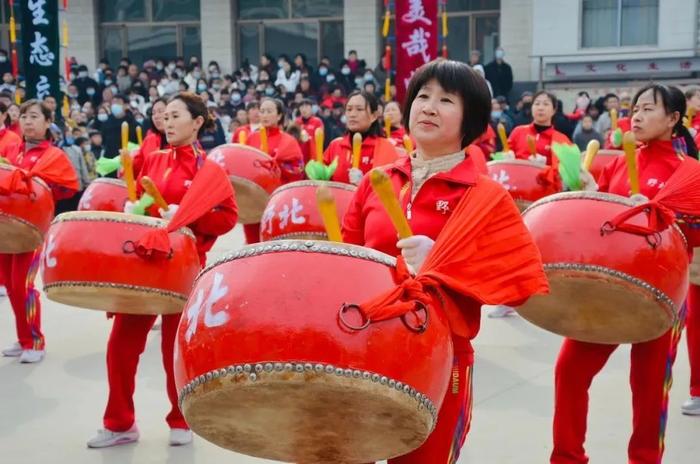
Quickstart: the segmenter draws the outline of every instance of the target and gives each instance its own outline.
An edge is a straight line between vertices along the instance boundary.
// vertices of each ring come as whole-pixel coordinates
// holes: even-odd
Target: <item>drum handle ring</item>
[[[600,231],[600,235],[602,236],[613,233],[615,230],[615,228],[610,221],[607,221],[601,226]]]
[[[136,250],[136,244],[135,242],[131,240],[126,240],[123,245],[122,250],[124,254],[130,254],[134,253],[138,255],[139,254]],[[172,247],[169,250],[169,252],[165,258],[169,260],[172,259],[174,255],[174,251]]]
[[[413,310],[409,313],[416,315],[418,319],[418,314],[422,312],[425,314],[425,318],[423,322],[419,326],[414,326],[408,323],[407,318],[408,313],[402,315],[401,318],[402,321],[407,328],[412,331],[419,334],[425,332],[427,329],[429,321],[429,313],[427,307],[423,302],[419,301],[415,301],[415,305]]]
[[[659,232],[655,232],[655,233],[648,235],[645,236],[645,239],[652,249],[656,249],[661,243],[662,241],[662,237],[660,233]]]
[[[338,317],[341,324],[346,328],[352,331],[361,331],[367,328],[371,323],[371,319],[368,318],[361,309],[359,305],[351,303],[343,303],[339,311]],[[363,324],[360,326],[356,326],[351,324],[346,321],[345,315],[350,309],[354,309],[362,316]]]

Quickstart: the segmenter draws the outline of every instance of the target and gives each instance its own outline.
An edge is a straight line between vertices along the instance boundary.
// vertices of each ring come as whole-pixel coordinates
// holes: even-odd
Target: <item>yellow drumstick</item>
[[[392,125],[390,118],[385,115],[384,118],[385,130],[386,138],[391,138],[391,123]]]
[[[245,131],[241,131],[240,133],[239,131],[238,142],[239,144],[246,145],[247,143],[248,133]]]
[[[143,176],[140,182],[146,193],[154,199],[154,203],[161,209],[168,212],[169,208],[168,203],[165,201],[157,187],[153,181],[147,176]]]
[[[315,130],[314,139],[315,137],[316,159],[317,162],[323,162],[323,156],[324,152],[323,148],[324,144],[324,129],[320,127]]]
[[[593,161],[596,155],[600,148],[600,144],[599,141],[594,139],[589,142],[587,146],[585,155],[583,163],[583,167],[586,171],[590,171]]]
[[[362,136],[360,133],[354,133],[352,141],[352,168],[358,169],[360,165],[361,156]]]
[[[267,130],[264,126],[260,128],[260,141],[261,145],[260,148],[264,153],[269,154],[268,137]]]
[[[142,145],[143,141],[143,134],[141,125],[136,127],[136,131],[137,141],[139,146]]]
[[[322,185],[316,190],[317,203],[329,240],[335,242],[343,242],[342,237],[335,199],[332,193],[328,187]]]
[[[626,132],[623,137],[623,148],[625,155],[632,195],[640,193],[640,188],[638,170],[636,158],[636,141],[633,132]]]
[[[615,131],[618,127],[618,114],[617,110],[613,108],[613,109],[610,110],[611,130]]]
[[[391,78],[387,77],[385,81],[385,91],[384,95],[385,99],[387,102],[391,100]]]
[[[128,196],[129,201],[133,202],[137,201],[136,183],[135,182],[133,168],[133,160],[130,154],[126,148],[123,148],[120,153],[120,157],[123,171],[123,178],[126,184]]]
[[[373,189],[377,195],[388,214],[401,239],[408,238],[413,235],[409,224],[402,210],[394,191],[390,180],[386,173],[379,169],[372,169],[370,176],[370,181]]]
[[[408,154],[412,153],[414,149],[413,142],[409,135],[404,135],[403,138],[403,144],[405,149]]]
[[[127,121],[124,121],[121,126],[121,147],[122,149],[126,149],[128,148],[129,138],[129,125]]]
[[[537,154],[536,144],[536,140],[535,139],[532,135],[528,135],[526,139],[527,139],[527,143],[530,155],[533,156]]]
[[[692,122],[694,118],[696,113],[696,109],[692,106],[688,106],[686,113],[686,118],[684,122],[685,127],[687,128],[691,128],[692,126]]]
[[[510,151],[510,149],[506,132],[505,126],[501,123],[500,122],[497,126],[497,130],[502,146],[502,152],[506,152]]]

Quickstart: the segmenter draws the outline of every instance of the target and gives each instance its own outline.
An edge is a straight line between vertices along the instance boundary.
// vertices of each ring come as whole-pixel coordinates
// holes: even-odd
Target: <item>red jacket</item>
[[[320,118],[312,116],[305,121],[302,117],[297,117],[295,121],[296,125],[299,126],[302,131],[302,139],[307,141],[300,143],[305,163],[311,159],[315,159],[315,133],[318,128],[324,129],[323,121]]]
[[[397,196],[414,234],[427,236],[435,240],[442,230],[451,214],[469,188],[475,184],[479,176],[473,161],[468,157],[450,171],[439,173],[429,178],[423,185],[413,200],[411,198],[411,165],[409,157],[402,157],[392,165],[382,168],[388,173]],[[393,256],[399,255],[400,251],[396,248],[397,234],[388,216],[370,184],[369,178],[365,177],[359,185],[343,219],[343,238],[345,242],[369,247]],[[459,305],[469,327],[470,338],[476,335],[480,326],[480,305],[470,299],[458,297]],[[468,347],[468,340],[456,340],[456,349]]]
[[[21,137],[22,135],[22,131],[19,122],[15,122],[17,123],[11,123],[8,129],[16,134]]]
[[[0,129],[0,154],[7,150],[9,146],[22,144],[22,138],[14,132],[7,128]]]
[[[268,144],[268,153],[277,163],[280,166],[282,174],[282,181],[284,184],[303,179],[304,175],[304,163],[303,154],[300,145],[294,137],[277,128],[267,128]],[[260,131],[251,134],[246,145],[259,149],[261,149]]]
[[[50,141],[44,139],[40,144],[25,152],[26,147],[25,142],[5,146],[1,152],[0,150],[0,155],[9,160],[11,164],[28,171],[32,169],[39,160],[50,153],[54,153],[65,158],[65,162],[69,165],[74,172],[75,170],[67,154],[60,149],[52,145]],[[47,182],[51,189],[55,201],[70,198],[78,191],[58,185]]]
[[[145,156],[146,156],[153,152],[158,151],[163,149],[165,144],[164,136],[157,132],[152,130],[149,130],[140,147],[133,157],[133,167],[134,175],[137,176],[142,168]]]
[[[250,124],[246,124],[237,128],[232,136],[232,137],[231,143],[240,143],[240,135],[241,133],[245,133],[247,138],[250,138],[251,133],[257,132],[257,129],[253,130]]]
[[[490,159],[490,155],[496,151],[496,133],[489,123],[485,132],[478,138],[472,143],[478,146],[481,150],[484,155]]]
[[[204,152],[191,145],[186,145],[153,152],[146,156],[139,177],[138,188],[140,194],[144,193],[139,181],[144,175],[152,179],[168,204],[179,204],[191,184],[193,179],[205,158]],[[206,260],[206,252],[210,250],[218,236],[227,232],[235,226],[237,219],[235,199],[231,197],[195,222],[188,226],[196,236],[198,251],[202,265]],[[151,216],[159,217],[158,208],[154,205],[148,211]]]
[[[365,174],[374,167],[386,165],[393,163],[398,158],[398,154],[391,143],[385,138],[373,135],[364,138],[362,143],[359,169]],[[332,179],[333,181],[349,183],[349,171],[352,166],[352,149],[351,134],[346,134],[345,136],[334,139],[327,148],[324,154],[324,163],[328,165],[335,159],[338,158],[338,164]]]
[[[552,154],[551,147],[553,143],[572,144],[571,140],[564,134],[555,130],[552,126],[542,132],[538,133],[535,127],[534,123],[527,125],[515,127],[509,136],[508,141],[511,149],[514,153],[516,158],[527,160],[530,156],[530,151],[527,141],[527,136],[529,135],[535,138],[536,144],[536,153],[546,157],[548,166],[552,163]]]

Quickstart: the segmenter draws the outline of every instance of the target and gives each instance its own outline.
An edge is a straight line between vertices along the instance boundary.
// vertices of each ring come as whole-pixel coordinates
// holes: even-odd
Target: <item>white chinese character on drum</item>
[[[57,259],[51,255],[55,250],[56,246],[55,241],[55,235],[52,234],[47,238],[44,253],[44,258],[46,267],[51,268],[55,268],[57,265]]]
[[[493,180],[501,184],[506,190],[511,191],[517,189],[509,184],[510,178],[509,174],[505,170],[501,169],[498,174],[493,174]]]
[[[293,198],[291,204],[285,203],[277,213],[275,204],[271,202],[264,211],[261,221],[261,231],[267,231],[267,233],[272,233],[276,217],[279,221],[277,228],[281,231],[285,230],[291,223],[297,225],[306,223],[306,218],[301,215],[305,208],[298,198]]]
[[[189,342],[196,332],[199,324],[199,317],[203,310],[204,314],[203,321],[205,327],[210,328],[217,327],[226,324],[229,319],[229,315],[223,311],[213,313],[212,309],[215,304],[228,294],[229,289],[227,285],[222,285],[224,275],[220,273],[214,273],[213,282],[207,292],[205,301],[205,290],[199,289],[196,295],[195,300],[192,304],[185,312],[187,320],[187,328],[185,336],[186,341]]]

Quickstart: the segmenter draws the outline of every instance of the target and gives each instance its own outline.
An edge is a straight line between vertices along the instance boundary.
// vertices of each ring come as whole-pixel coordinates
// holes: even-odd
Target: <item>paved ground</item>
[[[192,446],[174,449],[167,446],[167,428],[163,419],[167,409],[157,332],[152,332],[140,366],[135,402],[142,439],[138,444],[98,451],[85,449],[85,443],[100,426],[106,395],[106,380],[104,352],[110,324],[102,313],[73,309],[43,299],[45,332],[47,336],[48,354],[44,362],[36,366],[20,365],[8,358],[0,358],[0,464],[65,463],[140,464],[159,463],[178,464],[223,462],[245,464],[269,462],[231,453],[197,438]],[[560,339],[535,328],[519,318],[496,320],[484,318],[482,331],[476,341],[475,400],[473,426],[459,463],[518,464],[545,463],[551,448],[550,427],[552,408],[552,368]],[[626,462],[626,445],[631,423],[630,392],[627,384],[629,348],[621,347],[595,382],[592,390],[588,448],[593,464]],[[684,339],[675,368],[675,384],[671,398],[666,463],[687,464],[700,462],[700,419],[681,416],[678,408],[687,395],[688,375],[687,352]],[[0,346],[9,345],[14,339],[14,324],[7,298],[0,300]],[[243,243],[240,228],[219,242],[214,255]]]

